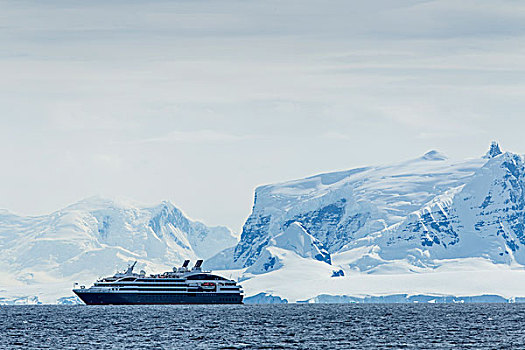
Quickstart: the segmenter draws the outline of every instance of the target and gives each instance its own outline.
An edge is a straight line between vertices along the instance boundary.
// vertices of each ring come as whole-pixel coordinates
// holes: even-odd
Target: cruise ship
[[[213,274],[209,271],[203,271],[201,267],[203,260],[198,260],[193,267],[189,268],[190,260],[185,260],[181,267],[174,267],[172,271],[154,275],[146,275],[145,270],[137,274],[133,272],[136,262],[129,266],[125,272],[117,273],[113,276],[100,279],[89,288],[81,286],[72,290],[84,303],[90,305],[104,305],[111,304],[115,305],[134,304],[242,304],[243,296],[243,290],[235,281]]]

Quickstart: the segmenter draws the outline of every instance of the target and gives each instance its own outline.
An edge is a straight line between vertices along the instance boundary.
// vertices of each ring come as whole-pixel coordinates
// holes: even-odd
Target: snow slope
[[[73,281],[90,284],[98,277],[113,274],[116,270],[125,268],[128,262],[138,260],[138,269],[145,269],[152,272],[160,272],[180,263],[185,259],[206,258],[236,243],[237,239],[231,231],[224,227],[208,227],[201,223],[189,220],[183,213],[169,202],[165,202],[153,207],[145,207],[121,201],[117,201],[94,197],[82,201],[49,215],[34,217],[23,217],[4,211],[0,212],[0,297],[22,298],[26,296],[38,296],[42,301],[51,302],[57,298],[70,295]]]
[[[312,259],[323,262],[329,265],[331,264],[331,259],[330,255],[320,242],[306,231],[300,223],[294,222],[287,227],[284,232],[274,237],[270,240],[268,245],[263,248],[263,252],[257,261],[246,270],[247,273],[258,274],[266,273],[270,271],[278,269],[283,266],[279,252],[282,250],[287,251],[292,251],[299,257],[307,259]]]

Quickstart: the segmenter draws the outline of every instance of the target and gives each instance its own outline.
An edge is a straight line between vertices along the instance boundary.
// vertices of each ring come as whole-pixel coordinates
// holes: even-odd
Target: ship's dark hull
[[[161,304],[242,304],[243,296],[239,294],[215,293],[211,292],[199,293],[121,293],[112,293],[104,292],[100,293],[90,292],[84,292],[81,290],[74,290],[75,294],[87,305],[132,305]]]

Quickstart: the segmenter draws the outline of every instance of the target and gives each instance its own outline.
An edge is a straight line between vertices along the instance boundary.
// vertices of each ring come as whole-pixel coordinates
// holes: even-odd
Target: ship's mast
[[[137,262],[136,260],[131,266],[129,266],[125,273],[127,275],[129,275],[133,273],[133,270]]]

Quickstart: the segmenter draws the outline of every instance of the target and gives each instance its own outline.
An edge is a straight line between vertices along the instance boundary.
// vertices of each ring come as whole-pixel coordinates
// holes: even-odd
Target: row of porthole
[[[232,302],[236,301],[235,298],[221,298],[220,301],[225,302]]]

